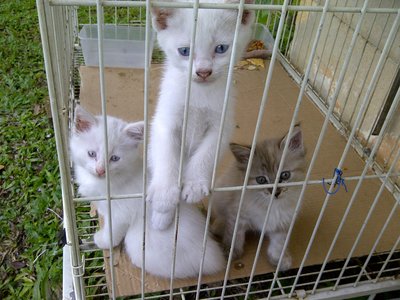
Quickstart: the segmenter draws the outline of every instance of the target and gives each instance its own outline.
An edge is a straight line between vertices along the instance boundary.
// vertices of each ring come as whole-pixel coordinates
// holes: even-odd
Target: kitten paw
[[[164,230],[168,228],[173,221],[174,216],[174,212],[173,211],[165,212],[161,212],[155,211],[153,210],[151,218],[151,223],[153,228],[157,230]]]
[[[155,183],[151,183],[148,189],[147,197],[147,201],[151,201],[153,209],[160,213],[168,212],[174,209],[178,203],[180,198],[180,190],[177,186],[169,185],[163,185],[165,184],[160,185]]]
[[[109,239],[106,235],[104,230],[98,230],[94,235],[94,241],[98,248],[99,247],[101,249],[109,249],[110,247]]]
[[[285,254],[283,257],[278,271],[285,271],[290,269],[292,265],[292,259],[290,255],[289,254]],[[275,256],[273,256],[269,255],[269,261],[272,265],[277,266],[279,260],[280,252],[279,255]]]
[[[192,181],[194,182],[188,182],[184,184],[182,191],[182,200],[186,201],[188,203],[196,203],[200,201],[205,197],[209,195],[209,186],[208,182],[198,182]]]
[[[243,255],[243,249],[233,249],[232,257],[232,261],[234,261],[241,258]],[[229,258],[230,251],[230,247],[226,247],[225,246],[224,251],[226,258]]]

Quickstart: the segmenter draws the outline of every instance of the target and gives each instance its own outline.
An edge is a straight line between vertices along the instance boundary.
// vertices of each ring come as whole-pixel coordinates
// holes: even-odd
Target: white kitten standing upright
[[[193,14],[192,9],[153,8],[153,27],[158,31],[158,43],[166,54],[166,65],[161,85],[158,103],[151,129],[149,153],[152,176],[148,191],[148,198],[153,204],[154,211],[152,223],[155,228],[166,229],[172,221],[176,204],[181,200],[191,203],[200,201],[203,197],[209,194],[211,177],[226,86],[228,66],[230,61],[238,10],[199,9],[197,31],[194,49],[190,49],[190,43]],[[189,103],[188,123],[184,153],[183,184],[180,190],[178,186],[178,174],[184,106],[189,66],[189,51],[193,51],[193,62],[191,92]],[[238,35],[237,54],[241,56],[250,39],[254,13],[249,11],[244,11]],[[234,96],[231,96],[227,111],[221,146],[221,154],[227,148],[233,130],[234,116]],[[223,2],[222,0],[201,2]]]
[[[73,131],[70,143],[71,154],[74,164],[76,181],[79,186],[79,193],[84,196],[106,196],[103,118],[93,116],[81,107],[77,105]],[[107,116],[110,188],[112,195],[131,194],[142,193],[142,174],[143,164],[138,145],[143,141],[143,122],[132,123],[128,124],[122,120]],[[205,228],[205,219],[198,209],[188,204],[182,204],[179,222],[179,228],[176,252],[175,277],[181,278],[198,276],[202,254],[202,244]],[[113,240],[112,246],[117,246],[125,237],[125,245],[126,251],[134,265],[142,268],[143,227],[142,208],[141,199],[111,200],[111,212]],[[162,231],[155,230],[146,225],[145,266],[146,271],[152,274],[169,278],[173,253],[174,229],[171,225],[169,229]],[[222,270],[225,265],[224,256],[217,242],[209,236],[205,253],[203,270],[203,274],[212,274]],[[94,236],[94,240],[97,246],[107,250],[110,246],[109,240],[108,207],[107,201],[96,201],[98,213],[103,217],[104,222],[103,227]],[[152,211],[150,203],[147,207],[147,215],[151,216]]]

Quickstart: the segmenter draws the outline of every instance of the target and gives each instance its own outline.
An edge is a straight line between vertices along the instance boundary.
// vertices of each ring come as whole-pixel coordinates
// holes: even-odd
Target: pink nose
[[[196,71],[197,76],[201,77],[204,80],[212,74],[212,71],[210,70],[198,70],[200,71]]]
[[[105,169],[102,167],[96,167],[96,173],[100,176],[104,176],[105,174]]]

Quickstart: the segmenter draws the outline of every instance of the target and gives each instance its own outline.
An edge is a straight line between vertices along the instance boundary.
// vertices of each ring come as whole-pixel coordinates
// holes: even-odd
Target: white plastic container
[[[253,34],[252,36],[254,40],[259,40],[263,41],[265,46],[267,50],[272,50],[274,45],[274,39],[272,36],[272,35],[268,29],[265,25],[259,23],[255,23],[253,26]]]
[[[104,24],[104,37],[103,42],[104,50],[104,66],[109,67],[134,68],[145,68],[145,27],[141,26],[131,26],[108,24]],[[88,66],[99,66],[98,43],[98,39],[97,24],[92,24],[90,25],[84,25],[78,35],[80,39],[85,63]],[[152,30],[150,44],[150,54],[152,53],[154,40],[154,33]]]

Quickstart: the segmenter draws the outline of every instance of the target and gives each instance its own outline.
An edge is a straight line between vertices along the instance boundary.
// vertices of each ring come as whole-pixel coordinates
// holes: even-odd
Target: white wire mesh
[[[366,140],[362,140],[356,131],[367,122],[366,112],[370,110],[372,97],[392,49],[392,43],[398,43],[398,28],[400,12],[396,4],[384,7],[381,0],[374,8],[365,1],[362,6],[351,7],[342,2],[326,1],[321,5],[285,0],[263,4],[249,5],[242,1],[238,4],[186,3],[153,3],[154,6],[179,6],[192,7],[195,20],[198,9],[229,7],[239,10],[238,21],[244,9],[268,10],[267,24],[276,38],[252,143],[254,149],[268,96],[274,64],[277,59],[291,63],[300,60],[300,55],[304,56],[304,69],[290,66],[292,72],[300,76],[301,89],[297,102],[299,106],[304,93],[316,95],[324,85],[326,75],[317,86],[317,72],[311,76],[312,68],[321,69],[322,59],[313,64],[314,55],[328,53],[328,62],[335,51],[328,47],[328,39],[337,40],[338,34],[324,36],[325,40],[319,39],[321,32],[332,30],[333,14],[341,14],[341,18],[350,15],[350,22],[358,22],[354,29],[347,28],[346,35],[353,30],[352,40],[346,47],[343,42],[339,56],[344,58],[336,61],[333,73],[338,79],[334,88],[332,79],[323,99],[310,97],[321,107],[325,106],[325,122],[320,133],[321,143],[330,120],[343,132],[348,132],[349,139],[338,165],[340,169],[351,145],[364,145],[363,152],[372,139],[372,129],[368,132]],[[146,24],[146,67],[150,59],[149,55],[150,25],[150,2],[124,1],[105,1],[37,0],[52,112],[57,142],[57,148],[60,165],[68,243],[71,247],[71,261],[73,270],[78,270],[73,280],[77,299],[104,297],[116,298],[113,259],[114,251],[110,249],[109,267],[112,285],[106,284],[103,253],[95,249],[91,237],[98,227],[96,218],[88,217],[90,207],[86,205],[89,201],[104,200],[100,197],[74,198],[71,186],[68,153],[68,116],[66,112],[73,107],[74,93],[80,81],[73,77],[76,67],[73,60],[79,53],[75,44],[77,32],[76,23],[77,14],[75,6],[80,6],[79,10],[88,8],[88,23],[92,23],[94,14],[97,18],[96,24],[104,24],[103,9],[112,8],[112,19],[115,24],[137,22]],[[364,282],[377,282],[380,277],[388,278],[398,273],[399,259],[398,246],[400,238],[393,237],[393,247],[390,252],[378,255],[379,259],[374,259],[376,245],[366,257],[358,258],[362,263],[352,261],[352,249],[344,262],[329,262],[330,253],[336,243],[336,235],[321,267],[306,267],[305,262],[310,249],[306,250],[300,268],[284,274],[275,274],[254,275],[262,240],[260,239],[252,270],[248,277],[235,281],[228,278],[232,257],[230,252],[225,277],[212,287],[202,286],[202,275],[200,271],[196,286],[183,289],[175,289],[173,267],[170,282],[170,290],[165,295],[171,299],[175,296],[216,299],[227,299],[242,296],[246,299],[252,296],[276,299],[294,295],[299,290],[322,295],[325,291],[337,290],[340,296],[340,287],[355,286],[354,290]],[[354,105],[349,118],[345,120],[344,111],[336,111],[335,104],[340,94],[357,40],[364,18],[367,14],[372,14],[373,18],[367,38],[371,35],[372,29],[379,16],[397,17],[386,19],[383,32],[391,30],[389,34],[381,36],[378,44],[384,43],[377,65],[370,64],[368,71],[375,70],[371,80],[367,81],[367,75],[362,82],[362,89],[366,91],[361,105]],[[388,185],[399,202],[397,182],[398,175],[398,136],[384,165],[376,160],[376,154],[381,146],[395,115],[399,96],[398,92],[386,121],[368,153],[364,170],[355,176],[346,176],[345,181],[356,180],[359,186],[365,180],[378,177],[383,181],[381,189]],[[99,69],[102,112],[105,124],[107,111],[105,92],[104,65],[102,61],[103,39],[103,26],[98,26]],[[241,202],[246,190],[269,187],[274,190],[286,184],[275,183],[259,187],[247,186],[248,173],[242,187],[215,188],[215,179],[218,160],[216,155],[211,188],[215,191],[242,190]],[[321,180],[310,180],[310,173],[313,168],[313,163],[318,154],[320,142],[316,144],[305,180],[288,184],[302,186],[302,192],[294,219],[300,206],[305,189],[312,185],[321,184]],[[144,86],[145,119],[144,192],[147,180],[146,164],[148,111],[149,69],[145,67]],[[111,201],[122,199],[143,198],[143,224],[146,224],[146,204],[144,194],[126,195],[111,195],[108,185],[106,198],[111,211]],[[314,38],[306,39],[306,26],[297,31],[299,19],[316,29]],[[146,275],[142,269],[141,284],[141,297],[149,299],[160,297],[146,293]],[[225,103],[229,96],[234,64],[230,64]],[[299,48],[307,48],[304,52],[296,52],[291,40],[302,38]],[[369,168],[381,164],[380,171],[375,175],[366,174]],[[315,234],[323,217],[326,205],[323,206],[314,229]],[[298,106],[294,113],[289,130],[289,135],[296,122]],[[223,112],[217,150],[218,154],[224,122]],[[82,268],[81,253],[85,256],[85,274],[81,277]],[[143,233],[143,265],[145,265],[145,227]],[[387,223],[396,212],[398,201],[393,207]],[[196,33],[194,21],[192,31],[192,47]],[[187,103],[190,95],[190,78],[188,78]],[[346,212],[337,231],[337,236],[346,218]],[[204,251],[207,239],[204,235],[202,265],[204,258]],[[184,163],[183,155],[180,156],[180,171]],[[354,246],[358,243],[364,229],[362,228]],[[346,108],[350,103],[348,97],[343,101]],[[106,178],[109,186],[108,167],[106,163]],[[348,208],[357,195],[358,185]],[[361,67],[361,57],[356,68],[357,73]],[[178,212],[175,225],[178,235]],[[206,230],[211,219],[208,212]],[[325,17],[330,14],[332,18],[327,23]],[[253,149],[250,156],[250,165],[254,154]],[[269,210],[264,223],[264,230],[269,214]],[[328,204],[329,194],[323,203]],[[109,225],[113,226],[110,213]],[[308,246],[312,247],[313,235]],[[107,131],[105,127],[104,134],[107,141]],[[345,83],[354,84],[354,79]],[[382,102],[377,110],[382,111]],[[335,177],[326,182],[335,182]],[[288,245],[290,233],[284,247]],[[378,193],[375,200],[380,200]],[[138,18],[134,10],[139,12]],[[83,242],[80,246],[78,239]]]

